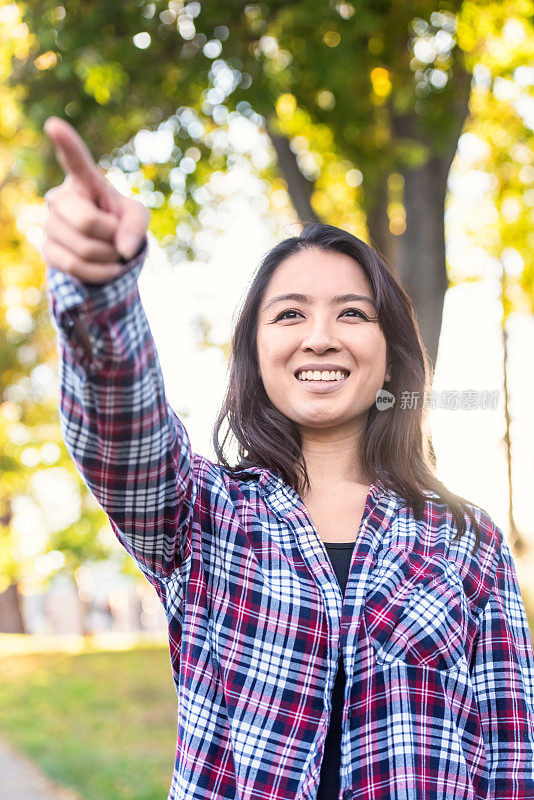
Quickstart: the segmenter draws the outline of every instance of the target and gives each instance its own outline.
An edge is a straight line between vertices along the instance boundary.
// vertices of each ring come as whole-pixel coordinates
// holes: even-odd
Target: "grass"
[[[11,653],[0,658],[0,735],[28,756],[53,780],[75,790],[86,800],[160,800],[167,796],[172,775],[176,737],[176,696],[172,680],[168,644],[137,645],[130,650],[109,651],[88,647],[80,653],[65,652]]]

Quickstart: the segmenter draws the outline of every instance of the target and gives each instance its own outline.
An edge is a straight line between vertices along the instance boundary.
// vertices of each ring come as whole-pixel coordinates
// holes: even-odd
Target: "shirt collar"
[[[294,510],[295,502],[300,500],[299,496],[283,479],[279,474],[266,468],[258,467],[248,467],[238,471],[245,474],[257,476],[259,494],[281,512]],[[368,494],[368,500],[373,507],[381,500],[395,499],[397,510],[406,505],[406,501],[397,492],[387,487],[382,481],[378,480],[371,485]]]
[[[258,487],[260,494],[272,504],[276,505],[280,511],[294,510],[295,501],[300,500],[299,496],[282,478],[279,474],[266,468],[255,468],[247,471],[253,473],[259,477]],[[395,499],[398,509],[405,505],[406,501],[396,492],[389,488],[381,481],[377,480],[371,486],[368,493],[368,500],[373,506],[383,499]]]

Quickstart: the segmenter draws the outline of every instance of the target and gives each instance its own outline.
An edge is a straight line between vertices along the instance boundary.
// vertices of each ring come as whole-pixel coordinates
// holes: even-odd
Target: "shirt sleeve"
[[[182,564],[196,491],[192,466],[193,456],[186,430],[166,399],[162,373],[152,334],[140,299],[137,282],[147,250],[146,241],[142,251],[124,266],[124,272],[117,278],[104,284],[90,285],[49,266],[47,270],[47,290],[52,322],[57,333],[60,381],[60,423],[65,444],[84,481],[107,514],[117,537],[161,595],[163,588],[162,580]]]
[[[521,594],[514,562],[507,544],[503,538],[492,591],[481,614],[471,667],[471,676],[480,715],[487,755],[488,776],[490,791],[488,796],[500,800],[525,800],[534,798],[534,656],[525,607]]]

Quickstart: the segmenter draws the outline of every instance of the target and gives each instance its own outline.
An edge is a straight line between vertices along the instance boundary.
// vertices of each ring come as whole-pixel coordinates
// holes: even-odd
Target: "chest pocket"
[[[423,557],[412,552],[390,549],[374,570],[366,597],[363,612],[366,631],[375,652],[378,663],[385,666],[400,662],[410,665],[447,671],[455,668],[465,652],[466,632],[466,605],[461,580],[451,565],[442,557]]]

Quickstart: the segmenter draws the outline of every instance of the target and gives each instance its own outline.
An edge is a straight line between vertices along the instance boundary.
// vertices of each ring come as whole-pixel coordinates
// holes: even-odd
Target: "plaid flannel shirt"
[[[60,353],[60,419],[65,443],[84,480],[106,512],[114,532],[156,590],[168,619],[170,654],[178,701],[177,749],[168,800],[313,800],[316,796],[339,655],[347,675],[343,708],[340,800],[523,800],[534,797],[534,659],[526,614],[511,554],[501,531],[483,510],[471,504],[482,530],[482,548],[472,556],[473,529],[453,544],[456,526],[449,509],[429,491],[422,522],[400,496],[376,482],[368,492],[344,597],[323,544],[299,496],[275,473],[261,467],[235,475],[191,450],[186,429],[166,400],[162,372],[137,285],[147,246],[118,278],[102,286],[89,286],[49,266],[47,277],[49,300]]]

